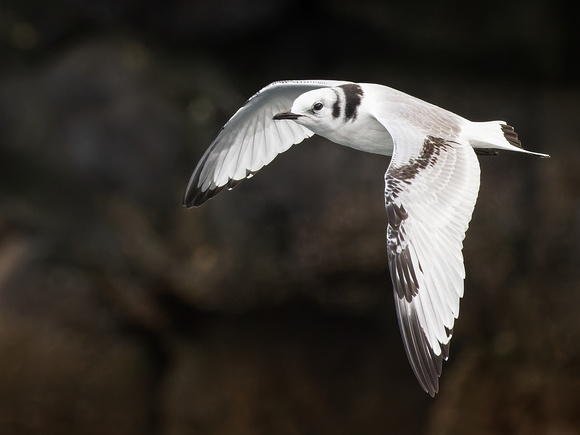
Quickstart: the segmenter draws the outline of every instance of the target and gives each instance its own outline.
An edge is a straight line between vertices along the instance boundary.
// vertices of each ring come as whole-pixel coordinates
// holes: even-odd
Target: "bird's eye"
[[[312,107],[314,109],[312,110],[319,111],[323,108],[323,104],[320,102],[315,103]]]

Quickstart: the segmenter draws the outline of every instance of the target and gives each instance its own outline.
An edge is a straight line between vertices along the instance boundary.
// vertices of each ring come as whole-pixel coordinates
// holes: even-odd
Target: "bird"
[[[464,238],[476,203],[480,182],[480,169],[477,155],[494,155],[504,150],[546,158],[550,155],[524,150],[515,129],[503,121],[472,122],[450,111],[384,85],[333,80],[287,80],[273,82],[254,94],[226,123],[194,169],[184,193],[183,204],[187,208],[200,206],[225,188],[231,190],[243,180],[252,177],[280,153],[316,134],[337,144],[370,153],[392,156],[384,177],[385,188],[384,195],[387,219],[386,249],[399,327],[407,357],[420,386],[432,397],[438,392],[443,360],[448,360],[450,342],[464,292],[465,270],[462,251]]]

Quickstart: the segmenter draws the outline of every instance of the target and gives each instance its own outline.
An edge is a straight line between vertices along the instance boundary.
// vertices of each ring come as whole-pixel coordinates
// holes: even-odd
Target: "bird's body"
[[[477,198],[480,171],[476,153],[493,154],[499,149],[548,156],[523,150],[513,129],[501,121],[472,122],[458,115],[386,86],[334,81],[313,80],[278,82],[272,83],[253,96],[228,122],[206,152],[191,176],[184,198],[184,206],[198,206],[218,193],[224,187],[232,188],[270,162],[275,156],[316,133],[338,144],[366,152],[393,156],[385,176],[385,201],[388,219],[387,236],[387,251],[400,328],[409,361],[422,387],[432,396],[437,392],[442,360],[447,358],[454,321],[458,315],[465,274],[461,250],[463,241]]]

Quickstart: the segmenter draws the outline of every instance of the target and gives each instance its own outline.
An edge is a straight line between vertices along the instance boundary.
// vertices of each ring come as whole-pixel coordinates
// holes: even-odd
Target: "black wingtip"
[[[223,186],[216,187],[212,189],[201,190],[199,187],[192,187],[197,185],[198,178],[194,178],[189,184],[185,191],[182,203],[183,207],[187,208],[198,207],[204,204],[205,202],[219,194],[224,188],[231,190],[241,183],[245,178],[237,180],[235,179],[229,179],[227,183]],[[252,176],[255,172],[247,171],[247,176]]]
[[[202,205],[207,201],[215,196],[222,191],[225,186],[221,186],[213,189],[208,189],[204,191],[200,189],[187,189],[184,195],[183,199],[182,204],[185,208],[189,208],[198,207]]]
[[[398,319],[400,330],[403,340],[406,354],[415,375],[420,385],[431,397],[435,396],[439,389],[439,381],[442,371],[442,361],[448,357],[448,344],[442,346],[442,351],[439,355],[435,353],[429,344],[426,336],[419,323],[418,317],[414,307],[412,307],[407,311],[408,304],[405,299],[400,299],[395,292],[395,297],[398,314]]]

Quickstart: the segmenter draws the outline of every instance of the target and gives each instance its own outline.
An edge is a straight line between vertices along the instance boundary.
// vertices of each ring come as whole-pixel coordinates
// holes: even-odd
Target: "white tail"
[[[545,158],[551,157],[546,154],[532,152],[523,149],[517,134],[512,127],[508,125],[503,121],[491,121],[487,122],[467,122],[463,129],[464,133],[472,147],[477,150],[480,149],[488,151],[495,150],[506,150],[525,153]]]

